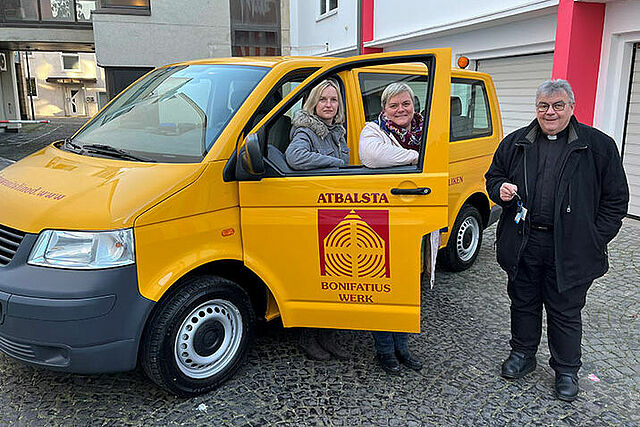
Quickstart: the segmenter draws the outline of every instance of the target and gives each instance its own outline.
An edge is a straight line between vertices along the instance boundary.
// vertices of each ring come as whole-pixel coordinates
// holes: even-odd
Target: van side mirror
[[[238,155],[240,161],[236,173],[237,179],[252,180],[260,179],[265,172],[265,168],[261,137],[261,132],[250,134],[246,137],[244,146],[239,150]]]

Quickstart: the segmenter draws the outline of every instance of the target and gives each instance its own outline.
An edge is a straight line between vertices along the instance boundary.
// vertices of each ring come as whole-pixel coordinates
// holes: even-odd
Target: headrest
[[[462,115],[462,105],[460,97],[456,96],[451,96],[451,116],[458,116]]]

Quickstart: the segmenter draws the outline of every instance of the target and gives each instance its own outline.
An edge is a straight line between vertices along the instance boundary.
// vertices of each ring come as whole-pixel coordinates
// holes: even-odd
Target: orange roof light
[[[469,65],[469,58],[468,58],[465,56],[460,56],[457,61],[459,68],[464,69]]]

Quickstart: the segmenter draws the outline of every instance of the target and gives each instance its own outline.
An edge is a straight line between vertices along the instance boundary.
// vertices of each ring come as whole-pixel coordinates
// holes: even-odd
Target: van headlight
[[[133,229],[123,229],[114,231],[92,232],[45,230],[40,234],[28,259],[28,264],[48,267],[78,269],[103,269],[133,264],[135,260]]]

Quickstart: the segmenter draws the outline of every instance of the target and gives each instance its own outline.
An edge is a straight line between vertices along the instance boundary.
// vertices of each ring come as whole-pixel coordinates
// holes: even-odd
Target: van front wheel
[[[475,261],[479,252],[482,242],[482,218],[478,209],[471,205],[464,205],[458,215],[455,222],[448,241],[447,246],[440,251],[440,258],[443,263],[445,268],[451,271],[462,271],[468,269]]]
[[[216,276],[199,276],[189,280],[167,299],[152,315],[142,340],[140,360],[148,377],[161,387],[179,396],[192,396],[213,390],[233,375],[245,358],[253,335],[255,316],[247,293],[233,282]]]

